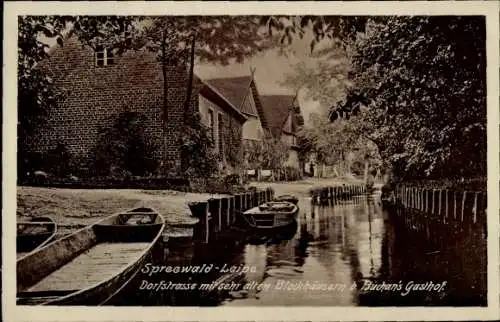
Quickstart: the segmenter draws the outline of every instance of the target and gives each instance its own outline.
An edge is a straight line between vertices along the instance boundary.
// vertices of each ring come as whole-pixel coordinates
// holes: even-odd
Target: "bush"
[[[18,179],[22,182],[33,178],[34,172],[38,170],[43,169],[44,165],[44,156],[41,152],[37,152],[25,151],[22,149],[20,149],[17,158],[17,167]]]
[[[61,144],[57,144],[55,148],[48,151],[46,155],[43,170],[45,170],[57,177],[65,177],[71,174],[72,166],[72,161],[73,159],[71,154],[65,145]]]
[[[192,177],[211,178],[217,171],[220,157],[214,153],[214,143],[209,134],[209,129],[202,124],[199,114],[196,114],[189,118],[184,125],[180,140],[181,150],[181,173],[188,177]]]
[[[107,176],[128,177],[132,175],[139,176],[143,176],[147,174],[156,172],[158,165],[153,153],[158,149],[159,144],[149,136],[144,130],[145,117],[142,114],[134,112],[124,112],[119,115],[115,123],[112,127],[104,129],[100,134],[97,144],[92,153],[93,164],[92,166],[95,174],[99,176]]]

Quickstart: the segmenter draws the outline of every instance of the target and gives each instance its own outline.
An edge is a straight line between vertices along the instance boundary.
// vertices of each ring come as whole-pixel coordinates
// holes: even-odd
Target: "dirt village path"
[[[73,230],[80,226],[92,224],[101,218],[114,213],[135,207],[143,206],[152,207],[159,211],[169,225],[189,224],[197,221],[189,211],[188,202],[202,201],[222,195],[202,193],[191,193],[169,190],[111,189],[72,189],[29,187],[17,187],[17,221],[24,221],[27,217],[44,216],[49,216],[64,230]],[[303,180],[294,182],[251,182],[248,186],[263,188],[272,187],[275,191],[275,195],[290,194],[301,196],[307,196],[311,188],[318,186],[337,185],[361,182],[353,178],[331,179],[308,178]],[[169,227],[170,231],[176,229]]]

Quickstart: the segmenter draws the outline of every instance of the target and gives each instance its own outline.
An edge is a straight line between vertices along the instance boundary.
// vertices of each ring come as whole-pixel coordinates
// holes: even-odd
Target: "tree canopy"
[[[163,66],[164,78],[166,78],[166,66],[177,65],[182,68],[194,55],[190,53],[190,48],[199,60],[227,64],[233,60],[238,62],[270,46],[273,42],[263,36],[259,18],[254,16],[159,16],[145,17],[123,16],[24,16],[19,19],[18,79],[19,95],[18,108],[19,118],[19,149],[22,155],[29,138],[39,127],[46,125],[44,121],[48,112],[55,104],[63,93],[53,86],[53,80],[40,69],[36,68],[38,63],[50,55],[48,45],[42,38],[56,39],[59,46],[64,46],[64,32],[70,31],[74,35],[85,45],[95,49],[100,46],[113,49],[118,55],[128,50],[145,48],[156,53]],[[165,119],[168,119],[167,81],[164,83],[164,103]],[[191,74],[186,93],[186,107],[191,96],[193,78]]]
[[[486,174],[486,34],[484,17],[392,17],[383,23],[370,23],[365,34],[359,37],[355,45],[352,78],[355,84],[352,93],[362,93],[364,101],[372,109],[383,113],[374,112],[375,137],[383,156],[393,164],[398,175],[404,178],[466,176],[482,176]],[[345,113],[351,113],[360,99],[353,99],[340,107]]]
[[[465,16],[400,16],[395,17],[346,18],[350,27],[343,31],[317,27],[312,29],[316,36],[311,45],[312,50],[318,41],[327,37],[340,39],[330,49],[322,50],[323,60],[319,68],[309,70],[299,67],[295,76],[304,79],[311,96],[324,103],[332,104],[329,119],[334,121],[355,115],[366,106],[362,128],[367,138],[376,143],[382,158],[391,165],[396,176],[403,179],[465,177],[486,176],[486,88],[485,17]],[[309,18],[311,24],[327,21],[340,23],[342,18]],[[341,51],[346,59],[332,59],[325,55]],[[289,28],[291,36],[297,34],[296,29]],[[286,27],[278,28],[283,34],[287,34]],[[292,77],[287,81],[298,81]]]

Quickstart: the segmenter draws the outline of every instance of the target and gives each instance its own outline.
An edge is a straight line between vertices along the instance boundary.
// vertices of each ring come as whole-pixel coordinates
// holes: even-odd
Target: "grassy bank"
[[[19,221],[26,216],[51,216],[59,225],[88,225],[98,220],[102,217],[137,206],[148,206],[156,209],[165,217],[167,224],[176,224],[189,223],[193,221],[187,203],[191,201],[200,201],[217,195],[196,193],[188,193],[169,190],[162,190],[94,189],[71,189],[28,187],[17,187],[17,217]]]

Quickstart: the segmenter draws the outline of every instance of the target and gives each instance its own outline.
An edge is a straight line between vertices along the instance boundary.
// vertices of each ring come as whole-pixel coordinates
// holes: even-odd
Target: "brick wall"
[[[163,81],[161,65],[156,59],[155,54],[145,51],[131,51],[114,58],[114,65],[99,67],[95,66],[94,51],[87,46],[83,46],[74,37],[64,41],[64,46],[53,51],[50,58],[40,65],[53,76],[56,86],[65,92],[65,99],[60,101],[57,108],[50,111],[47,126],[41,133],[33,145],[38,152],[46,151],[59,143],[64,144],[74,156],[84,159],[88,157],[97,140],[99,131],[112,125],[119,113],[127,111],[141,112],[147,118],[143,128],[158,142],[165,142],[156,154],[159,159],[164,159],[171,166],[179,162],[179,147],[177,141],[183,118],[183,106],[186,93],[187,71],[169,67],[168,78],[168,120],[165,127],[163,105]],[[197,110],[197,88],[193,93],[192,108]]]

